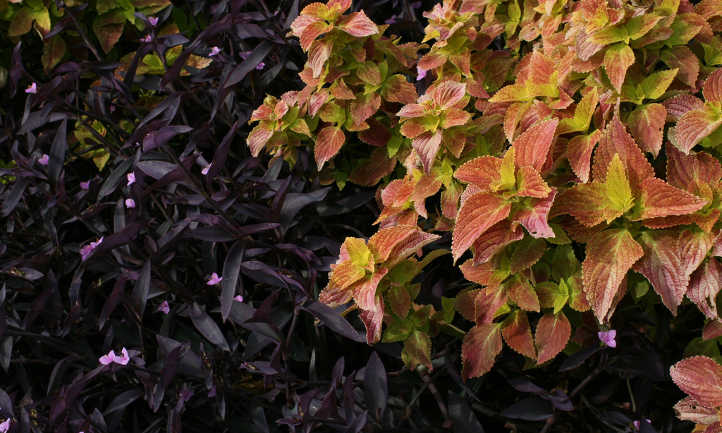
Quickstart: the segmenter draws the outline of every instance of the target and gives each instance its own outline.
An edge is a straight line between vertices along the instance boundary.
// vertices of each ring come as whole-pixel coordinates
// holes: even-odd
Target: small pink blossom
[[[244,300],[243,296],[242,295],[238,295],[234,297],[234,301],[242,303]]]
[[[117,356],[113,350],[109,351],[108,354],[101,356],[99,359],[100,364],[104,365],[108,365],[114,363],[121,365],[127,365],[130,359],[127,349],[124,346],[121,351],[121,356]]]
[[[215,56],[220,53],[221,49],[217,46],[213,46],[212,48],[211,46],[211,52],[210,50],[209,56],[211,57]]]
[[[140,39],[140,41],[146,43],[150,43],[152,40],[152,35],[149,34]]]
[[[135,201],[131,198],[127,198],[125,201],[125,206],[130,209],[135,208],[136,206]]]
[[[420,81],[425,78],[426,74],[427,74],[427,70],[423,69],[419,66],[417,66],[417,76],[416,81]]]
[[[170,309],[168,301],[163,301],[160,305],[157,310],[159,312],[161,312],[167,315],[170,311]]]
[[[207,165],[209,166],[204,167],[201,171],[201,172],[204,176],[208,175],[209,170],[211,166],[211,164]]]
[[[207,285],[216,285],[220,283],[223,279],[222,277],[219,277],[217,273],[213,272],[211,275],[210,279],[207,281]]]
[[[9,418],[7,418],[4,422],[0,423],[0,433],[6,433],[9,431],[10,427],[11,419]]]
[[[638,431],[640,430],[641,426],[640,420],[635,420],[633,423],[635,429]],[[645,419],[645,422],[649,424],[651,424],[651,420],[649,419]]]
[[[87,259],[96,248],[102,243],[103,239],[103,237],[101,237],[98,241],[92,242],[91,241],[89,245],[84,246],[80,249],[81,259],[83,261],[87,260]]]
[[[32,84],[25,89],[25,93],[28,94],[36,94],[37,92],[37,85],[34,81]]]
[[[80,188],[87,191],[89,188],[90,184],[90,180],[84,182],[80,182]]]
[[[127,174],[127,186],[131,186],[134,182],[135,184],[136,178],[134,172],[131,172]]]
[[[260,62],[255,68],[256,70],[260,70],[264,69],[265,65],[265,63],[264,62]]]
[[[159,18],[157,17],[151,17],[149,18],[148,19],[149,23],[154,27],[158,24]]]
[[[612,329],[611,330],[598,332],[598,337],[606,346],[614,348],[616,347],[616,330]]]
[[[43,154],[38,160],[37,162],[41,165],[43,166],[47,166],[49,162],[49,155],[45,154]]]
[[[251,52],[252,51],[247,51],[239,53],[240,57],[244,60],[248,58],[250,56]],[[265,64],[264,62],[260,62],[256,65],[255,69],[257,70],[261,70],[265,68]]]

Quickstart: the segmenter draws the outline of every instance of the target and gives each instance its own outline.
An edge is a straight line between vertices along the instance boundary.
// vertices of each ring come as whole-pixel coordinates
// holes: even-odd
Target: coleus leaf
[[[464,201],[460,210],[458,216],[452,237],[452,254],[455,262],[467,249],[470,248],[474,241],[487,231],[490,227],[509,216],[511,205],[505,200],[491,193],[480,192],[473,195]]]
[[[684,215],[691,214],[702,208],[707,204],[707,200],[694,195],[670,185],[658,178],[648,178],[643,181],[638,203],[640,209],[639,218],[631,218],[632,220],[656,218],[674,215]]]
[[[321,40],[311,46],[308,56],[308,62],[307,62],[311,69],[313,78],[318,78],[321,74],[329,58],[334,43],[330,40]]]
[[[367,344],[374,344],[381,339],[382,331],[382,324],[384,313],[384,306],[380,296],[376,296],[375,301],[374,308],[367,310],[362,310],[359,317],[366,327],[367,332],[366,336]]]
[[[417,330],[415,330],[404,343],[404,346],[401,354],[403,362],[408,368],[413,370],[419,365],[423,365],[431,371],[433,368],[431,361],[431,340],[427,333]]]
[[[435,133],[426,132],[416,137],[412,140],[412,145],[420,157],[426,173],[430,173],[440,147],[442,136],[441,130],[437,130]]]
[[[686,397],[675,404],[674,408],[676,415],[680,420],[689,421],[700,424],[709,425],[719,422],[719,416],[717,408],[709,408],[701,405],[691,397]]]
[[[661,60],[667,64],[671,68],[678,68],[679,70],[677,78],[686,85],[694,88],[699,74],[700,66],[699,58],[686,46],[679,46],[663,50],[661,54]]]
[[[465,380],[471,378],[480,376],[491,370],[495,360],[496,356],[502,351],[502,340],[499,323],[487,323],[474,326],[465,336],[462,345],[462,375]]]
[[[635,241],[629,231],[625,229],[608,229],[592,235],[586,247],[586,256],[582,265],[583,287],[588,301],[595,315],[599,321],[604,323],[611,314],[613,302],[627,273],[632,267],[644,254],[643,248]]]
[[[367,17],[363,11],[355,12],[343,17],[336,23],[336,27],[354,37],[364,37],[373,35],[378,33],[379,31],[378,27]]]
[[[482,156],[471,160],[465,163],[456,169],[454,173],[454,177],[462,182],[473,184],[486,191],[491,191],[494,184],[499,181],[502,164],[502,158],[487,156]]]
[[[532,336],[531,331],[526,312],[521,310],[516,310],[503,321],[502,334],[503,338],[507,345],[517,352],[531,359],[536,359],[536,350]]]
[[[271,138],[273,135],[273,131],[270,125],[263,124],[266,122],[262,122],[254,127],[252,131],[249,134],[247,140],[248,145],[251,151],[252,156],[257,157],[266,144]]]
[[[621,92],[627,70],[633,63],[634,65],[635,57],[633,51],[626,43],[618,43],[607,48],[603,61],[605,69],[613,86],[617,92]]]
[[[676,316],[678,306],[682,301],[688,286],[689,276],[682,261],[679,250],[678,233],[667,231],[652,231],[642,233],[639,241],[644,250],[644,257],[634,265],[634,270],[645,276],[662,299],[665,306]]]
[[[718,315],[716,299],[719,292],[722,288],[722,265],[714,258],[710,258],[705,264],[694,272],[691,277],[687,296],[691,301],[697,305],[700,311],[704,313],[706,317],[714,320],[718,319]]]
[[[587,135],[575,135],[567,144],[567,150],[566,155],[569,161],[571,167],[577,177],[584,183],[589,181],[591,166],[591,159],[594,148],[600,139],[602,134],[600,130],[596,130]]]
[[[638,140],[643,150],[651,153],[656,157],[661,149],[663,138],[663,130],[666,119],[667,112],[662,104],[654,103],[637,107],[630,115],[628,122],[632,133]]]
[[[340,128],[333,126],[327,126],[320,130],[317,136],[314,148],[314,154],[318,168],[320,171],[325,163],[336,155],[345,142],[345,135]]]
[[[668,145],[665,150],[667,158],[667,179],[668,183],[678,188],[694,193],[698,190],[699,186],[706,184],[713,184],[719,181],[722,176],[722,164],[714,157],[710,154],[705,152],[685,154],[673,147]]]
[[[681,117],[681,116],[690,111],[699,110],[704,107],[704,102],[695,96],[687,94],[682,94],[664,100],[662,103],[667,111],[667,120],[677,122]]]
[[[640,84],[640,88],[644,96],[648,99],[658,99],[664,94],[678,73],[678,69],[673,69],[655,72],[644,78]]]
[[[529,166],[524,166],[519,168],[516,175],[517,185],[517,196],[521,197],[544,198],[548,196],[552,190],[543,179],[537,170]]]
[[[601,180],[605,178],[608,167],[615,154],[618,154],[626,170],[633,191],[639,191],[642,183],[646,178],[654,177],[654,170],[634,140],[618,117],[615,117],[607,126],[601,138],[598,146],[594,155],[594,163],[592,167],[592,176],[594,180]]]
[[[599,100],[598,93],[596,87],[594,87],[585,94],[575,108],[574,116],[570,118],[564,118],[560,121],[558,129],[558,134],[564,134],[572,132],[583,132],[588,129],[593,115]]]
[[[563,312],[557,314],[547,313],[539,319],[535,333],[535,342],[538,352],[537,363],[542,364],[552,359],[564,349],[571,335],[571,325]]]
[[[491,259],[495,254],[509,244],[522,239],[524,235],[523,231],[516,225],[507,220],[503,220],[493,226],[476,240],[471,247],[474,255],[474,264],[480,264],[485,263]]]
[[[704,98],[708,102],[722,103],[722,68],[720,68],[711,73],[704,83],[702,89]]]
[[[522,277],[517,276],[510,279],[509,286],[509,299],[525,311],[531,311],[540,312],[540,301],[535,290],[535,289],[527,279]]]
[[[714,109],[706,104],[702,109],[698,110],[689,111],[682,115],[674,127],[670,130],[668,135],[672,144],[685,154],[689,153],[693,147],[717,129],[722,123],[722,112]]]
[[[405,259],[426,245],[440,238],[440,236],[423,232],[417,226],[402,225],[381,229],[369,239],[368,246],[373,253],[377,262],[384,263],[389,267]]]
[[[546,160],[553,141],[559,120],[555,118],[537,124],[528,129],[517,138],[512,145],[515,149],[516,163],[516,167],[530,166],[540,173]]]
[[[670,368],[670,375],[675,384],[684,392],[701,405],[710,408],[717,408],[722,406],[722,366],[712,359],[704,356],[694,356],[678,362]]]
[[[371,276],[360,281],[353,286],[353,297],[360,309],[365,310],[377,310],[377,288],[381,280],[385,277],[388,272],[388,268],[380,268],[374,272]]]
[[[463,99],[466,94],[466,84],[449,80],[446,80],[434,85],[429,89],[427,90],[427,94],[432,100],[435,106],[443,110],[449,109],[459,103]]]

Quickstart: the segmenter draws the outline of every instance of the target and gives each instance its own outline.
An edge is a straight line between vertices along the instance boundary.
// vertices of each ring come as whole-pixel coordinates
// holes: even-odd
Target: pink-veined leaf
[[[584,183],[589,182],[590,173],[591,159],[594,148],[600,139],[602,134],[600,130],[596,130],[588,135],[575,135],[567,144],[567,150],[566,155],[569,161],[571,167],[577,177]]]
[[[520,310],[516,310],[505,320],[502,330],[502,336],[507,345],[517,352],[531,359],[536,359],[536,351],[531,331],[526,312]]]
[[[407,201],[409,201],[414,191],[414,184],[412,180],[408,178],[396,179],[389,183],[381,192],[381,198],[382,202],[385,207],[399,207],[405,205]]]
[[[686,397],[675,404],[674,408],[676,415],[680,420],[689,421],[700,424],[710,425],[719,422],[719,416],[717,408],[708,408],[701,405],[691,397]]]
[[[719,181],[722,177],[722,166],[718,160],[710,154],[705,152],[685,154],[678,150],[673,146],[668,145],[666,148],[667,164],[667,181],[674,186],[693,193],[700,184],[713,184]]]
[[[412,103],[406,105],[402,107],[400,111],[395,114],[398,116],[404,118],[412,118],[424,116],[426,111],[424,106],[420,104]]]
[[[714,408],[722,406],[722,366],[712,359],[704,356],[694,356],[678,362],[670,368],[670,375],[675,384],[684,392],[697,402],[705,407]]]
[[[301,46],[304,51],[308,51],[312,43],[320,36],[328,32],[331,27],[323,21],[318,20],[310,22],[304,27],[299,37]],[[304,16],[299,16],[297,20],[301,19]]]
[[[400,261],[406,258],[417,250],[439,238],[440,236],[423,232],[416,226],[401,225],[382,229],[371,237],[368,242],[369,247],[373,253],[377,262],[387,262]]]
[[[611,310],[614,300],[627,273],[632,267],[644,254],[642,247],[635,241],[629,231],[622,229],[609,229],[592,235],[586,247],[586,257],[582,265],[583,285],[587,299],[595,315],[600,322],[604,323],[611,314]]]
[[[607,48],[604,57],[604,67],[608,75],[613,86],[617,92],[621,92],[622,86],[624,82],[627,70],[633,63],[634,65],[635,58],[633,50],[625,43],[618,43]]]
[[[669,132],[668,136],[673,145],[687,155],[693,147],[718,128],[722,123],[722,117],[716,110],[712,110],[706,107],[700,110],[689,111],[680,117],[676,124]]]
[[[462,364],[463,362],[462,375],[465,380],[471,378],[480,376],[488,372],[494,364],[496,356],[502,351],[502,339],[499,324],[492,323],[475,325],[465,336],[462,345]]]
[[[722,68],[719,68],[712,73],[705,81],[703,85],[703,93],[704,97],[707,102],[713,102],[722,103]]]
[[[338,14],[342,14],[350,8],[352,4],[352,0],[329,0],[327,3],[327,7],[331,10],[335,11]]]
[[[690,111],[699,110],[704,107],[704,102],[695,96],[687,94],[681,94],[683,95],[678,95],[665,100],[662,103],[667,111],[667,120],[677,122],[681,117],[681,116]]]
[[[660,58],[671,68],[678,68],[679,70],[677,77],[679,80],[688,86],[695,88],[700,68],[700,62],[698,57],[686,46],[677,46],[663,51]]]
[[[526,166],[530,166],[540,172],[545,163],[555,135],[555,131],[559,121],[555,118],[537,124],[526,130],[514,141],[513,146],[515,149],[516,165],[519,167]]]
[[[682,301],[689,282],[689,273],[685,272],[685,268],[679,253],[678,233],[660,230],[644,232],[640,238],[640,242],[644,250],[644,256],[632,267],[635,271],[645,276],[652,286],[656,293],[660,295],[665,306],[676,316],[678,307]]]
[[[641,213],[638,219],[645,219],[662,217],[676,215],[684,215],[691,214],[702,208],[707,204],[707,200],[694,195],[670,185],[658,178],[647,178],[643,182],[639,199],[639,205],[641,208]]]
[[[248,136],[247,140],[252,156],[257,157],[266,144],[271,138],[273,135],[273,130],[267,129],[269,127],[261,123],[255,127]]]
[[[529,166],[522,166],[517,171],[517,196],[523,197],[544,198],[548,196],[552,190],[543,179],[537,170]]]
[[[719,319],[715,319],[710,321],[704,326],[702,336],[703,340],[706,341],[718,338],[722,336],[722,323]]]
[[[691,301],[697,305],[700,310],[707,318],[715,320],[719,318],[717,309],[716,300],[717,295],[722,287],[722,265],[714,258],[710,258],[706,263],[692,274],[687,292],[687,296]]]
[[[466,124],[471,118],[471,114],[461,109],[452,107],[445,110],[443,119],[441,123],[441,128],[447,129],[456,126],[461,126]]]
[[[512,224],[507,220],[503,220],[493,226],[476,240],[471,247],[474,255],[474,264],[480,264],[488,262],[493,256],[507,245],[513,242],[520,240],[524,237],[524,233],[517,225],[512,228]]]
[[[650,163],[648,162],[643,153],[618,117],[615,117],[607,126],[601,138],[598,146],[594,155],[594,161],[592,169],[592,179],[601,181],[605,179],[607,170],[615,154],[618,154],[626,170],[633,191],[638,192],[645,178],[654,177],[654,171]]]
[[[332,126],[325,126],[318,134],[314,149],[315,158],[319,171],[326,162],[335,156],[345,142],[345,136],[343,132],[340,128]]]
[[[366,336],[367,344],[374,344],[381,339],[382,331],[382,322],[384,313],[383,302],[380,296],[376,296],[374,308],[370,310],[362,310],[359,316],[366,328],[367,332]]]
[[[632,134],[636,137],[644,151],[652,153],[656,157],[661,149],[663,138],[663,131],[667,113],[663,105],[658,103],[654,103],[640,106],[631,113],[628,121]]]
[[[548,222],[548,216],[556,196],[556,190],[553,188],[548,196],[535,202],[531,208],[522,209],[516,216],[516,220],[527,230],[532,237],[537,238],[554,238],[555,234]]]
[[[374,310],[377,306],[376,298],[377,296],[377,288],[379,283],[388,272],[388,268],[380,268],[373,273],[370,277],[365,279],[354,285],[353,290],[353,297],[360,309],[365,310]]]
[[[460,166],[454,173],[454,177],[462,182],[473,184],[486,191],[491,190],[491,186],[499,180],[503,159],[489,156],[483,156],[471,160]]]
[[[474,264],[473,259],[467,259],[459,268],[464,276],[469,281],[474,282],[482,286],[490,286],[499,287],[508,274],[509,273],[502,271],[498,271],[493,264],[489,262],[481,264]]]
[[[512,302],[519,306],[522,310],[539,312],[541,307],[540,305],[540,301],[535,289],[527,279],[522,277],[516,277],[518,278],[513,278],[509,284],[509,297]]]
[[[425,172],[430,173],[440,147],[442,135],[439,129],[435,133],[427,132],[418,136],[412,140],[412,146],[421,159]]]
[[[300,16],[306,15],[320,19],[324,19],[328,16],[329,10],[328,6],[325,4],[317,2],[313,2],[304,7],[300,12]]]
[[[564,349],[571,335],[571,326],[567,318],[562,311],[557,314],[547,313],[539,319],[535,332],[535,343],[538,351],[537,364],[542,364],[552,359]]]
[[[318,78],[320,75],[330,55],[333,43],[329,40],[322,40],[317,43],[312,45],[308,57],[308,64],[311,68],[313,74],[313,78]]]
[[[428,92],[429,95],[436,106],[443,109],[447,109],[455,105],[463,99],[466,93],[466,84],[453,81],[447,80],[433,86]]]
[[[337,22],[337,27],[343,31],[355,37],[364,37],[379,33],[378,27],[367,17],[363,11],[355,12],[345,16]]]
[[[455,261],[484,233],[491,227],[498,222],[506,218],[510,212],[511,206],[506,200],[489,193],[480,192],[470,197],[463,203],[458,215],[452,238],[452,254]]]
[[[406,80],[404,76],[400,74],[396,74],[389,78],[386,82],[384,89],[384,99],[390,102],[396,102],[404,104],[410,104],[417,100],[418,96],[414,85]]]

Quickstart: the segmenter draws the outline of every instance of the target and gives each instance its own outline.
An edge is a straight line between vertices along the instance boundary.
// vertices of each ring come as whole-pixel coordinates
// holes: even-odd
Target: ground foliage
[[[553,22],[577,4],[500,3],[480,21],[476,9],[461,20],[452,9],[461,5],[398,0],[336,4],[337,13],[323,20],[302,18],[324,10],[302,2],[129,0],[121,2],[0,1],[0,124],[0,306],[0,417],[13,432],[296,431],[634,431],[637,420],[641,431],[689,431],[691,425],[675,419],[671,407],[684,396],[669,379],[669,366],[688,355],[719,356],[713,321],[701,339],[704,318],[693,305],[674,305],[675,317],[638,273],[629,278],[630,294],[619,302],[608,326],[617,330],[616,348],[599,345],[596,317],[580,305],[582,285],[573,286],[586,242],[566,243],[514,270],[513,276],[545,275],[558,266],[571,272],[537,299],[539,313],[526,313],[516,298],[500,321],[494,310],[480,315],[472,305],[483,300],[464,267],[455,266],[449,253],[457,202],[466,181],[457,169],[470,148],[475,156],[500,152],[509,133],[513,142],[547,116],[573,120],[555,122],[548,146],[558,150],[562,134],[606,130],[619,110],[609,100],[623,83],[603,75],[605,55],[591,54],[589,68],[597,67],[583,92],[596,118],[577,126],[578,86],[562,86],[568,106],[553,106],[561,96],[542,83],[517,106],[516,122],[483,104],[505,84],[514,83],[513,67],[541,37],[529,23]],[[666,84],[681,94],[699,93],[703,79],[713,71],[717,33],[685,30],[687,25],[707,29],[696,15],[704,16],[716,32],[720,18],[674,3],[625,6],[661,11],[653,26],[692,36],[700,70]],[[383,340],[375,286],[366,285],[366,297],[345,292],[329,303],[339,253],[360,280],[380,282],[389,303]],[[611,170],[633,180],[627,159],[610,154],[602,176],[589,169],[575,181],[570,170],[549,184],[608,185]],[[412,142],[413,129],[392,116],[404,107],[412,114],[417,95],[426,93],[431,118]],[[686,364],[678,364],[671,373],[682,389],[704,406],[719,407],[719,396],[701,396]],[[272,133],[262,144],[275,153],[272,159],[253,146],[252,111],[261,104],[273,109],[255,115]],[[506,323],[536,325],[536,344],[514,347]],[[716,96],[688,101],[692,119],[714,115]],[[574,330],[573,338],[545,351],[541,340],[555,341],[560,314]],[[352,76],[325,93],[313,80],[341,81],[331,67],[352,64]],[[655,155],[668,155],[670,147],[659,148],[653,130],[631,131]],[[450,36],[488,22],[475,46]],[[462,356],[462,347],[476,347],[475,339],[486,341],[485,361]],[[418,153],[436,141],[436,132],[446,135],[435,146],[461,142],[462,148]],[[532,237],[510,219],[508,225],[528,243],[517,251],[535,250]],[[459,99],[459,85],[428,88],[435,81],[463,80],[467,81]],[[639,78],[656,65],[652,60],[629,68]],[[316,107],[298,98],[263,99],[297,90]],[[656,54],[673,57],[682,43],[669,43]],[[542,187],[523,200],[545,200],[551,193]],[[705,137],[676,143],[686,154]],[[531,166],[544,173],[541,157],[527,153]],[[381,38],[374,20],[401,41]],[[519,9],[518,26],[530,33],[523,37],[509,21]],[[319,27],[304,38],[300,23]],[[374,235],[374,222],[381,222],[387,236]],[[562,284],[568,285],[564,301],[554,298]],[[353,296],[362,314],[345,309]],[[495,364],[488,374],[478,377],[484,362]],[[621,112],[633,117],[634,109],[623,100]],[[425,32],[438,42],[420,47]],[[641,84],[629,92],[657,92]],[[502,339],[522,354],[501,349]],[[607,188],[624,191],[624,180]],[[427,78],[416,81],[418,72],[429,69]],[[476,60],[475,49],[492,54]],[[653,100],[667,100],[666,87]],[[619,217],[604,210],[602,221]],[[653,164],[664,179],[664,163]],[[708,365],[698,356],[686,362]],[[364,50],[369,60],[357,65]]]

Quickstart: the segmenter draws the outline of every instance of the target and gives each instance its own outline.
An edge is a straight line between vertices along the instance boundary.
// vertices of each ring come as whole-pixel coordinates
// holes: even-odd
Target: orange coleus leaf
[[[705,81],[702,88],[704,97],[707,102],[711,102],[722,103],[722,68],[719,68],[709,75],[709,77]]]
[[[476,240],[471,247],[474,255],[474,264],[480,264],[488,262],[493,256],[507,245],[522,239],[525,235],[518,225],[513,225],[507,220],[503,220],[493,226]]]
[[[364,37],[379,33],[378,27],[367,17],[363,11],[358,12],[352,13],[342,18],[336,23],[336,27],[345,32],[355,37]]]
[[[496,356],[502,351],[502,341],[500,329],[500,324],[494,323],[475,325],[465,336],[462,345],[462,375],[465,380],[471,378],[481,376],[490,370],[494,364]]]
[[[377,94],[369,94],[357,97],[350,105],[349,108],[351,119],[354,123],[354,130],[360,130],[368,128],[368,125],[364,125],[364,122],[377,112],[381,104],[381,97]]]
[[[624,82],[627,69],[634,64],[635,58],[633,50],[625,43],[618,43],[607,48],[604,57],[604,67],[615,90],[620,93]]]
[[[722,366],[712,359],[704,356],[694,356],[678,362],[670,368],[670,375],[675,384],[684,392],[701,405],[710,408],[717,408],[722,406]]]
[[[386,266],[390,267],[406,258],[424,246],[440,238],[440,236],[423,232],[417,226],[403,225],[396,226],[382,229],[371,237],[368,242],[368,246],[374,254],[375,259],[379,263],[385,262]]]
[[[567,145],[566,155],[569,161],[571,167],[577,177],[584,183],[589,181],[590,174],[591,158],[594,148],[600,139],[602,134],[600,130],[596,130],[587,135],[577,135],[570,139]]]
[[[349,181],[362,186],[371,186],[375,185],[385,176],[392,172],[397,162],[396,158],[389,158],[386,148],[379,147],[372,151],[369,159],[355,166],[349,177]]]
[[[499,284],[490,286],[474,292],[474,296],[470,300],[473,306],[473,315],[470,319],[478,324],[487,323],[492,323],[497,311],[506,303],[508,296],[507,290]]]
[[[451,108],[462,100],[466,94],[466,84],[448,80],[434,85],[429,89],[427,90],[427,94],[438,108],[445,109]]]
[[[662,146],[664,125],[666,120],[667,112],[664,106],[658,103],[654,103],[640,106],[631,113],[628,121],[632,134],[636,137],[644,151],[652,153],[656,158]]]
[[[507,345],[517,352],[532,359],[536,359],[536,350],[532,336],[531,331],[526,311],[516,310],[505,319],[502,331],[503,338]]]
[[[707,200],[694,195],[670,185],[658,178],[647,178],[643,182],[639,199],[639,205],[641,209],[641,213],[638,218],[634,218],[634,220],[655,218],[676,215],[684,215],[691,214],[702,208],[707,204]]]
[[[376,300],[377,294],[377,288],[380,282],[388,272],[388,268],[380,268],[374,272],[371,276],[355,284],[353,288],[353,297],[359,308],[363,310],[374,310],[377,306]]]
[[[642,183],[646,178],[654,177],[654,171],[651,165],[647,160],[641,150],[618,117],[615,117],[607,126],[601,138],[594,156],[594,163],[592,169],[592,177],[596,180],[604,180],[606,175],[607,169],[615,154],[618,154],[626,170],[633,191],[639,191]]]
[[[543,179],[537,170],[529,166],[523,166],[518,169],[516,174],[517,180],[517,196],[524,197],[543,198],[547,197],[552,190]]]
[[[271,138],[273,135],[273,131],[270,125],[266,125],[262,122],[254,128],[249,134],[247,140],[248,145],[251,151],[252,156],[257,157],[266,144]]]
[[[400,74],[397,74],[390,77],[386,82],[383,92],[384,99],[390,102],[396,102],[406,104],[410,104],[417,100],[418,96],[414,85],[406,80],[404,76]]]
[[[419,156],[423,165],[425,172],[430,173],[432,167],[440,147],[442,136],[441,131],[437,129],[436,133],[426,132],[416,137],[412,141],[412,146]]]
[[[316,162],[320,171],[325,163],[336,155],[346,140],[343,132],[340,128],[333,126],[327,126],[320,130],[317,136],[314,151]]]
[[[529,233],[533,238],[555,238],[554,231],[548,223],[548,217],[556,196],[556,190],[553,188],[548,196],[532,203],[531,207],[520,210],[516,215],[514,219],[520,223]]]
[[[483,156],[471,160],[460,166],[454,173],[454,177],[462,182],[473,184],[486,191],[490,191],[492,187],[499,179],[503,159],[489,156]]]
[[[592,235],[586,247],[586,256],[582,266],[583,288],[590,305],[595,315],[600,322],[605,322],[610,315],[614,300],[627,273],[632,267],[644,254],[642,247],[635,241],[629,231],[625,229],[609,229]]]
[[[678,306],[682,303],[688,285],[689,277],[681,258],[679,248],[679,233],[659,230],[642,233],[639,241],[644,250],[644,257],[634,265],[634,270],[647,278],[657,294],[659,294],[665,306],[676,316]]]
[[[385,207],[399,207],[403,206],[411,199],[411,195],[413,194],[415,185],[412,179],[405,177],[407,178],[393,180],[382,190],[381,197],[382,202]]]
[[[688,111],[680,117],[675,126],[670,130],[668,135],[670,140],[675,147],[685,153],[689,153],[692,148],[706,137],[716,130],[722,123],[722,116],[715,110],[706,106],[699,110]]]
[[[706,184],[714,184],[722,178],[722,166],[718,160],[713,156],[705,152],[684,154],[672,146],[666,146],[667,166],[667,181],[672,185],[690,192],[696,192],[699,186]]]
[[[571,326],[567,318],[562,311],[557,314],[547,313],[542,316],[537,324],[535,332],[535,343],[538,351],[537,364],[542,364],[552,359],[564,349],[571,335]]]
[[[706,341],[717,338],[722,336],[722,323],[719,319],[715,319],[710,321],[704,326],[702,336],[703,340]]]
[[[451,107],[445,110],[441,124],[441,128],[447,129],[456,126],[461,126],[466,124],[471,118],[471,114],[463,110],[456,108]]]
[[[525,311],[531,311],[540,312],[540,302],[535,289],[527,279],[522,277],[518,277],[511,279],[509,286],[509,299]]]
[[[294,34],[299,38],[301,46],[304,51],[308,51],[312,43],[320,36],[330,31],[331,27],[325,22],[321,20],[315,19],[312,17],[301,15],[294,22],[295,25],[298,21],[298,27],[299,31],[294,31]],[[294,28],[292,24],[292,29]]]
[[[718,319],[716,300],[717,295],[722,287],[722,265],[714,258],[710,258],[705,264],[694,272],[691,277],[689,287],[686,294],[689,299],[699,307],[700,311],[704,313],[706,317],[714,320]]]
[[[455,261],[483,234],[493,225],[509,216],[511,206],[506,200],[489,193],[481,192],[473,195],[464,201],[460,209],[452,237],[452,254]]]
[[[677,77],[679,80],[688,86],[695,88],[700,68],[700,62],[698,57],[686,46],[676,46],[663,51],[661,54],[661,59],[671,68],[678,68],[679,70]]]
[[[311,69],[313,78],[318,78],[321,74],[326,63],[329,58],[333,44],[333,41],[321,40],[311,46],[309,51],[307,64]]]
[[[516,166],[520,167],[529,166],[540,172],[545,163],[555,135],[555,131],[559,121],[555,118],[537,124],[526,130],[514,141],[513,146],[515,150]]]
[[[690,397],[686,397],[675,404],[674,408],[676,415],[680,420],[689,421],[700,424],[708,425],[718,423],[720,419],[717,408],[710,408],[700,405],[697,401]]]
[[[411,118],[420,117],[425,115],[426,109],[423,105],[414,103],[410,103],[402,107],[396,114],[398,116],[404,118]]]

